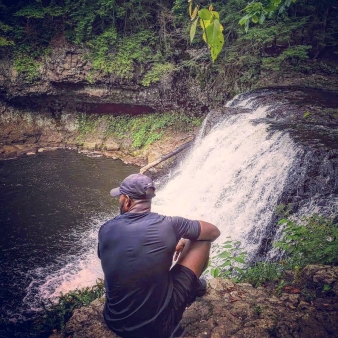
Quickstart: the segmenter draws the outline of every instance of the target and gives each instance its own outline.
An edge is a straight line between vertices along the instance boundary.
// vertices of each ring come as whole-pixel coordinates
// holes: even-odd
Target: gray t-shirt
[[[99,240],[98,253],[104,274],[106,293],[106,302],[104,312],[105,321],[112,330],[119,334],[137,331],[146,325],[153,322],[160,313],[165,309],[171,298],[173,287],[169,272],[177,243],[180,238],[195,240],[200,236],[200,223],[180,217],[169,217],[150,212],[146,213],[126,213],[118,216],[102,225],[99,232]]]

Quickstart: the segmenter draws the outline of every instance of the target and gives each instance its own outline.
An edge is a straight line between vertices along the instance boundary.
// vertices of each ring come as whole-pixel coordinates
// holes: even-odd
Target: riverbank
[[[24,155],[33,155],[41,152],[59,149],[71,149],[92,156],[104,156],[110,158],[122,160],[125,164],[132,164],[142,167],[159,159],[163,156],[169,154],[192,141],[197,134],[202,122],[203,116],[195,116],[190,114],[170,112],[160,114],[152,113],[135,116],[110,114],[88,114],[72,112],[61,113],[57,118],[50,114],[35,114],[30,111],[18,111],[11,107],[5,106],[0,117],[0,159],[12,159]],[[162,168],[171,163],[173,158],[159,164],[156,168]]]
[[[323,338],[336,337],[338,333],[338,267],[332,267],[320,265],[309,265],[299,273],[289,272],[286,280],[282,280],[279,284],[267,283],[257,288],[247,283],[235,283],[229,279],[222,279],[218,278],[209,280],[207,294],[194,302],[185,312],[181,324],[185,327],[186,331],[183,337],[190,338],[220,338],[283,337],[298,338],[314,337]],[[99,298],[86,307],[75,310],[74,314],[67,324],[64,331],[53,333],[49,338],[62,338],[66,337],[79,338],[95,338],[99,337],[114,338],[118,337],[105,326],[102,314],[104,299]]]

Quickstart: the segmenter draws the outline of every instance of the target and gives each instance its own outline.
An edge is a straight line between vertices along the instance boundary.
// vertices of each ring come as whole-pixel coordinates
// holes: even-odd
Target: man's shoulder
[[[100,226],[99,232],[100,231],[109,226],[110,225],[114,224],[114,223],[116,220],[120,215],[117,216],[116,216],[113,218],[108,220]]]

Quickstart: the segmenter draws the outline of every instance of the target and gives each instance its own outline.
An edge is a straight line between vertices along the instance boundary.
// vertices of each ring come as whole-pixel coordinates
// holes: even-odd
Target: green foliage
[[[106,133],[108,135],[114,135],[120,138],[124,138],[131,137],[133,141],[132,145],[136,148],[141,148],[147,146],[163,137],[165,129],[175,126],[175,130],[183,130],[187,131],[192,129],[195,125],[200,125],[202,119],[180,113],[174,113],[170,112],[168,113],[155,113],[132,117],[128,115],[116,116],[107,116],[108,121]]]
[[[305,60],[309,58],[308,52],[311,48],[311,46],[308,46],[301,45],[297,46],[291,46],[284,50],[279,56],[275,57],[273,57],[263,58],[263,68],[272,70],[279,71],[285,61],[289,61],[289,64],[296,66],[300,63],[298,62]]]
[[[152,62],[154,56],[154,52],[153,48],[156,44],[157,39],[152,31],[146,30],[127,37],[117,38],[116,31],[112,28],[103,33],[99,38],[90,42],[89,46],[92,47],[92,52],[90,58],[93,64],[93,68],[97,70],[102,70],[106,73],[111,73],[121,78],[130,79],[134,76],[134,67],[136,63],[143,63]]]
[[[211,259],[209,263],[209,267],[206,272],[208,272],[215,278],[217,277],[238,279],[244,272],[245,261],[246,257],[246,252],[242,250],[244,249],[239,247],[240,242],[231,240],[230,237],[226,237],[230,239],[220,245],[217,244],[213,245]]]
[[[194,21],[191,26],[190,33],[190,42],[194,41],[198,20],[203,32],[202,38],[207,45],[210,51],[212,60],[214,62],[221,51],[223,47],[224,43],[223,27],[220,23],[220,16],[218,12],[214,11],[212,5],[209,6],[209,9],[203,8],[199,10],[199,5],[196,6],[194,10],[192,10],[193,5],[193,1],[189,0],[189,13],[192,21],[193,19]],[[198,16],[198,18],[195,17]]]
[[[78,129],[80,138],[81,138],[95,131],[99,121],[98,117],[93,114],[87,114],[83,113],[77,115]]]
[[[285,268],[283,262],[257,262],[252,266],[248,267],[241,275],[239,279],[242,282],[247,282],[251,284],[256,287],[260,286],[265,283],[269,281],[274,281],[279,280],[282,276],[283,272]]]
[[[103,296],[104,294],[104,285],[103,280],[98,280],[97,284],[92,287],[88,287],[81,289],[77,289],[64,294],[61,293],[56,304],[50,301],[49,304],[43,304],[44,308],[44,313],[40,316],[38,320],[35,324],[33,331],[49,334],[55,329],[60,331],[64,328],[66,323],[72,315],[75,309],[80,307],[89,305],[92,301]]]
[[[326,293],[332,290],[332,287],[330,285],[326,284],[324,284],[322,289],[322,293]]]
[[[285,270],[293,270],[296,278],[301,268],[308,264],[338,264],[338,226],[331,220],[315,215],[304,219],[304,225],[298,225],[294,222],[288,219],[282,219],[279,223],[284,225],[283,234],[283,238],[274,245],[283,250],[286,257],[280,261],[274,262],[257,262],[250,266],[247,266],[246,259],[246,254],[240,246],[240,242],[232,242],[230,239],[221,245],[214,245],[208,271],[213,277],[231,277],[240,282],[247,282],[257,287],[267,282],[278,282],[277,292],[281,292],[286,283],[283,278]],[[284,205],[279,208],[281,213],[287,213]],[[329,286],[324,287],[322,292],[330,292]]]
[[[174,70],[174,66],[172,63],[168,63],[162,64],[157,63],[152,66],[151,70],[146,73],[143,78],[141,82],[143,86],[148,86],[161,80],[164,79],[170,75]]]
[[[319,62],[308,62],[309,58],[316,58],[329,46],[334,52],[338,44],[336,37],[338,17],[334,15],[334,3],[329,1],[309,0],[299,0],[294,4],[289,0],[268,0],[264,1],[230,0],[225,1],[215,0],[212,8],[204,1],[200,1],[200,6],[196,7],[196,1],[176,0],[172,2],[143,1],[133,0],[128,1],[98,0],[60,0],[56,1],[0,2],[0,48],[14,53],[14,57],[19,54],[34,58],[42,55],[53,39],[53,46],[65,36],[68,41],[87,47],[89,51],[88,55],[95,71],[112,74],[115,81],[119,79],[129,79],[146,86],[159,81],[161,70],[171,72],[165,65],[173,64],[176,69],[187,70],[192,77],[197,77],[207,90],[209,85],[217,92],[226,92],[232,94],[251,89],[259,85],[262,73],[289,70],[303,72],[317,71],[332,74],[338,73],[335,63],[319,59]],[[217,59],[217,65],[210,65],[208,56],[203,50],[203,38],[211,54],[211,61]],[[262,24],[253,25],[245,35],[243,28],[238,24],[239,20],[244,26],[251,22]],[[189,29],[192,23],[190,38],[196,40],[191,47],[195,49],[185,53],[189,42]],[[187,3],[190,8],[190,16],[193,20],[187,20]],[[247,20],[242,20],[243,14],[247,15]]]
[[[284,12],[291,4],[296,2],[296,0],[270,0],[263,3],[254,1],[250,2],[243,10],[247,14],[240,19],[239,24],[245,26],[245,31],[248,33],[250,20],[251,21],[256,24],[256,23],[263,24],[268,16],[270,18],[275,14],[280,14]]]
[[[288,257],[290,263],[293,267],[298,266],[302,267],[308,264],[338,264],[338,229],[332,220],[326,219],[317,215],[314,215],[303,220],[303,225],[300,225],[288,219],[283,219],[279,221],[279,225],[284,225],[283,233],[283,237],[275,246],[282,249]]]
[[[19,55],[14,61],[14,66],[18,73],[22,74],[27,82],[32,82],[38,79],[39,79],[39,70],[40,64],[31,57],[26,55]]]
[[[106,137],[114,136],[120,139],[131,138],[133,147],[138,149],[147,146],[156,141],[161,139],[166,129],[173,127],[178,131],[190,131],[196,126],[201,125],[202,119],[194,116],[176,112],[169,112],[165,113],[152,113],[134,116],[126,114],[120,115],[111,115],[105,114],[101,115],[87,114],[78,114],[78,120],[79,142],[87,135],[96,132],[99,127]]]
[[[17,11],[14,15],[17,16],[26,17],[24,18],[32,19],[30,18],[40,19],[44,18],[45,14],[46,14],[44,8],[43,8],[41,3],[35,3],[35,4],[24,7]]]

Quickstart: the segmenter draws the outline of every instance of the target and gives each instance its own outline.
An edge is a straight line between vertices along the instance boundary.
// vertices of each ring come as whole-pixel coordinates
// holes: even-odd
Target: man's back
[[[200,226],[198,221],[192,221],[179,217],[166,217],[150,212],[143,213],[125,213],[116,217],[103,225],[99,233],[99,255],[105,276],[106,298],[106,304],[104,314],[107,325],[116,332],[125,336],[130,337],[127,332],[134,332],[152,324],[169,303],[172,293],[173,287],[169,271],[177,242],[182,236],[194,240],[199,236]]]

